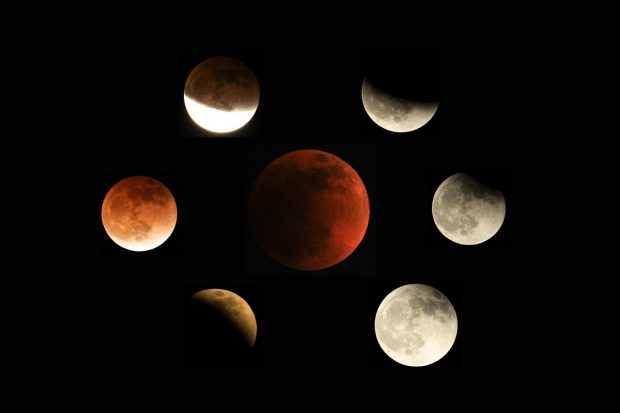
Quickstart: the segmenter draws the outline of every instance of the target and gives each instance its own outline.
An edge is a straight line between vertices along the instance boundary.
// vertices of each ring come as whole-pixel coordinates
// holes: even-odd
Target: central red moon
[[[271,162],[261,173],[254,184],[250,195],[249,210],[250,223],[258,243],[268,255],[283,265],[301,270],[317,270],[333,266],[348,257],[362,241],[368,225],[370,210],[368,194],[361,178],[351,166],[334,155],[316,150],[299,150],[284,155]]]

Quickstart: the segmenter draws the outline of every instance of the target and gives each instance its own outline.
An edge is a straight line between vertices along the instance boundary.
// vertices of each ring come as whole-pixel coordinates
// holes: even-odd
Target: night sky
[[[423,378],[438,371],[456,378],[475,368],[478,361],[504,357],[500,335],[491,331],[498,313],[510,311],[499,297],[507,290],[505,267],[518,256],[518,241],[514,230],[523,197],[516,191],[524,165],[516,161],[515,140],[483,106],[493,104],[498,84],[471,68],[494,59],[490,54],[450,49],[368,51],[360,47],[302,48],[248,47],[233,46],[205,48],[184,46],[164,54],[134,53],[110,68],[116,82],[101,93],[118,94],[131,83],[135,96],[106,109],[107,123],[93,133],[91,155],[83,161],[91,181],[89,225],[94,235],[92,253],[99,293],[110,301],[92,316],[106,333],[102,341],[111,360],[153,361],[184,373],[198,366],[269,373],[285,371],[293,376],[321,372],[360,376]],[[262,169],[278,156],[299,148],[329,151],[351,165],[363,179],[370,198],[370,223],[363,241],[350,257],[336,266],[313,272],[296,271],[274,262],[257,245],[247,223],[247,201],[252,184]],[[374,336],[374,313],[382,300],[390,291],[407,283],[426,283],[442,291],[455,306],[460,326],[454,347],[442,360],[424,368],[404,367],[385,356]],[[187,75],[198,62],[218,54],[234,57],[249,65],[259,80],[261,96],[255,117],[243,128],[224,137],[215,137],[192,123],[183,106],[183,86]],[[167,185],[177,201],[178,221],[172,236],[154,251],[136,253],[120,248],[109,239],[101,224],[100,207],[107,190],[120,179],[133,175],[148,175]],[[455,172],[464,172],[504,192],[507,206],[506,218],[499,234],[479,246],[460,246],[443,237],[432,222],[431,203],[436,187]],[[235,358],[235,350],[220,348],[222,357],[202,353],[189,342],[187,331],[197,324],[188,314],[190,294],[206,288],[226,288],[242,296],[252,306],[258,322],[258,338],[254,350]],[[439,110],[430,123],[416,131],[399,135],[377,127],[366,114],[361,103],[361,81],[367,76],[386,89],[402,87],[407,96],[440,100]],[[144,73],[145,61],[153,68]]]

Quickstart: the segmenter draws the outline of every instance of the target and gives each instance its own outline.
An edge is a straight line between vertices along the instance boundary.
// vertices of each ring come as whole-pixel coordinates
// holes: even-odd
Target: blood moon
[[[144,176],[132,176],[117,182],[108,192],[103,202],[101,213],[103,225],[107,234],[115,243],[124,248],[133,251],[146,251],[156,248],[166,241],[172,233],[176,224],[177,216],[177,210],[176,203],[172,194],[165,185],[155,179]]]
[[[283,265],[301,270],[318,270],[332,266],[344,260],[355,250],[364,237],[368,224],[370,212],[369,198],[362,179],[350,165],[332,154],[317,150],[297,150],[284,155],[274,160],[260,173],[251,191],[249,205],[249,220],[258,243],[268,255]]]

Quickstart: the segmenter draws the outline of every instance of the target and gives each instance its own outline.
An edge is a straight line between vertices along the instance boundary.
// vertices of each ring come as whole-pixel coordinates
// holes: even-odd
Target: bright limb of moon
[[[221,133],[231,132],[239,129],[249,122],[256,112],[257,108],[250,110],[242,110],[224,111],[212,108],[195,101],[184,94],[184,100],[187,111],[193,121],[201,127],[212,132]]]
[[[431,286],[420,284],[408,284],[394,290],[383,299],[376,313],[375,322],[375,329],[376,337],[381,348],[390,358],[399,363],[407,366],[418,367],[429,365],[443,358],[450,350],[455,342],[458,328],[457,316],[453,306],[446,296]]]
[[[382,91],[373,86],[369,81],[365,79],[362,85],[362,102],[365,110],[369,117],[379,126],[387,130],[399,133],[410,132],[419,129],[431,120],[438,108],[439,102],[423,102],[413,101],[396,97]]]
[[[504,197],[501,191],[491,189],[464,173],[457,173],[444,180],[435,192],[432,203],[432,213],[434,222],[441,233],[450,240],[461,245],[475,245],[486,241],[493,237],[500,229],[505,218],[506,210],[506,205]]]

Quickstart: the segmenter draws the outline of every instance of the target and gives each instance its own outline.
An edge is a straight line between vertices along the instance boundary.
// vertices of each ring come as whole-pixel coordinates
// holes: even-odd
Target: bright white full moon
[[[375,321],[375,333],[380,346],[391,359],[403,365],[417,367],[429,365],[443,358],[449,351],[455,342],[458,324],[455,309],[447,297],[434,288],[423,284],[408,284],[396,289],[386,296],[377,310]]]

